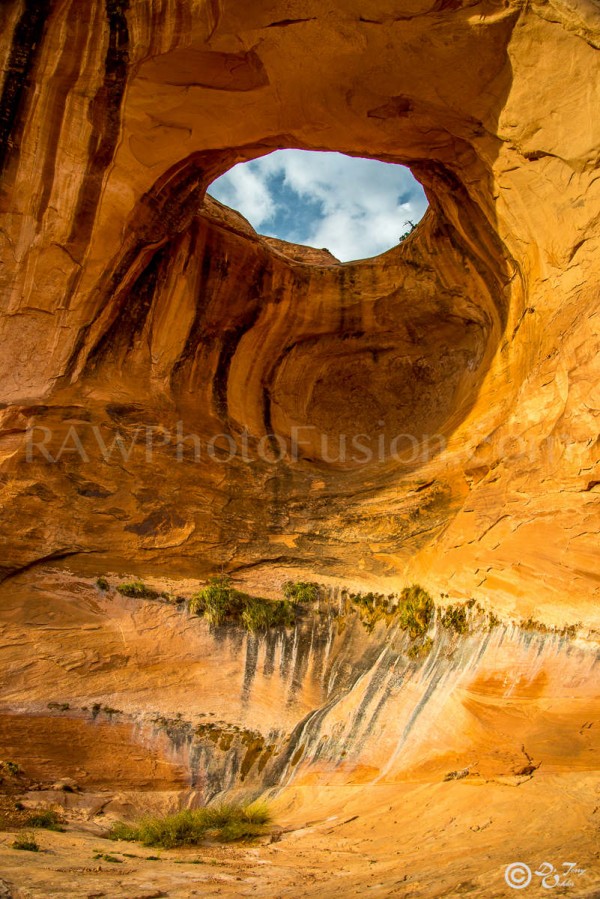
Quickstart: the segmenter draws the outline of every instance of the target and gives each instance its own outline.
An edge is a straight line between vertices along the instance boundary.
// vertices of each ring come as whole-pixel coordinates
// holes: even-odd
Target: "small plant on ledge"
[[[410,226],[406,231],[402,233],[399,238],[399,242],[401,243],[407,239],[412,233],[416,229],[417,225],[410,220],[405,223]]]
[[[259,597],[252,596],[236,589],[229,576],[219,576],[210,579],[207,585],[190,600],[189,607],[191,613],[205,618],[211,625],[218,626],[228,623],[240,625],[249,631],[255,632],[281,626],[288,627],[294,625],[295,617],[292,605],[287,599],[274,601]]]
[[[413,661],[424,657],[429,654],[433,646],[433,642],[430,637],[426,637],[423,641],[414,643],[408,650],[408,655]]]
[[[16,762],[9,760],[4,761],[0,761],[0,771],[4,772],[11,777],[18,777],[23,773],[21,768]]]
[[[65,702],[52,701],[47,703],[47,707],[49,710],[56,711],[64,712],[70,710],[70,703]]]
[[[379,593],[368,592],[364,594],[360,593],[354,594],[350,594],[349,598],[363,625],[369,633],[372,633],[378,621],[385,620],[388,626],[394,619],[396,610],[392,603],[391,599]]]
[[[280,626],[289,627],[294,624],[295,617],[291,605],[287,600],[279,601],[270,601],[258,597],[246,596],[241,618],[241,624],[249,631],[254,632]]]
[[[302,603],[308,603],[317,601],[321,596],[321,589],[316,582],[295,582],[288,580],[283,585],[283,593],[285,598],[293,602]]]
[[[118,593],[124,596],[129,597],[143,599],[157,599],[162,598],[167,599],[169,595],[164,592],[155,591],[147,586],[141,581],[132,581],[121,584],[116,587]]]
[[[441,613],[441,623],[446,629],[451,630],[458,634],[463,634],[467,633],[468,629],[467,611],[465,606],[455,605],[457,606],[447,606]]]
[[[398,615],[400,627],[408,631],[412,639],[424,638],[435,614],[435,604],[430,594],[423,588],[418,585],[413,585],[402,590],[398,606]]]

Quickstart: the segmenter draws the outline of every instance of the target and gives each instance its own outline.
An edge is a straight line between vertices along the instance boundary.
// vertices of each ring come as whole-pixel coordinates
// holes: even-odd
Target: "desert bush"
[[[489,611],[488,616],[490,630],[500,625],[500,619],[493,611]]]
[[[243,594],[233,587],[231,578],[227,576],[218,576],[210,579],[205,587],[191,598],[189,609],[195,614],[203,616],[212,624],[217,625],[223,624],[227,619],[239,620],[243,610]]]
[[[576,637],[578,629],[581,627],[581,622],[569,625],[565,625],[559,632],[560,635],[572,639]]]
[[[364,594],[360,593],[354,594],[350,594],[350,600],[358,614],[363,625],[370,634],[379,620],[384,620],[389,624],[393,617],[394,613],[394,609],[391,603],[391,599],[381,594],[370,592]]]
[[[116,822],[111,828],[108,837],[113,840],[130,841],[136,841],[139,837],[139,828],[135,826],[126,824],[122,822]]]
[[[108,580],[102,576],[97,578],[96,583],[97,588],[102,591],[105,592],[109,591],[110,587]]]
[[[409,648],[408,653],[409,658],[415,660],[428,655],[432,648],[433,642],[430,637],[426,637],[422,642],[416,642]]]
[[[418,585],[413,585],[402,590],[398,607],[398,619],[401,627],[409,632],[412,639],[416,639],[425,636],[435,613],[435,607],[433,599],[427,591]]]
[[[577,636],[577,632],[582,622],[561,627],[548,625],[538,620],[534,619],[531,616],[527,619],[523,619],[519,622],[519,626],[522,630],[529,631],[535,631],[544,634],[556,634],[560,636],[572,639]]]
[[[110,854],[106,853],[99,852],[95,852],[93,857],[95,860],[99,860],[104,861],[110,863],[122,864],[124,862],[120,859]]]
[[[162,597],[166,597],[166,594],[161,592],[156,591],[146,585],[141,581],[131,581],[119,585],[115,588],[120,594],[127,597],[151,599],[157,599]]]
[[[399,241],[400,243],[404,242],[412,233],[418,225],[409,220],[405,224],[411,226],[399,236]]]
[[[295,582],[288,580],[283,585],[283,593],[285,598],[293,602],[302,603],[307,603],[316,601],[320,598],[321,592],[319,585],[315,582]]]
[[[40,828],[64,833],[65,829],[62,825],[62,819],[58,812],[52,809],[44,809],[35,812],[28,817],[25,823],[27,827]]]
[[[241,618],[242,625],[248,630],[253,632],[279,626],[292,626],[294,622],[293,608],[288,600],[278,601],[270,601],[262,598],[247,596],[245,600]]]
[[[549,633],[552,629],[548,625],[530,616],[528,619],[523,619],[519,622],[519,626],[522,630],[531,631],[536,631],[542,633]]]
[[[451,630],[458,634],[463,634],[468,631],[467,611],[464,606],[456,605],[458,606],[450,606],[446,607],[441,616],[441,623],[446,629]]]
[[[111,839],[137,840],[146,846],[158,846],[167,849],[196,845],[206,839],[211,838],[219,841],[226,842],[251,838],[265,832],[265,826],[270,820],[269,809],[263,804],[256,803],[249,806],[242,806],[231,804],[190,810],[186,809],[171,815],[160,817],[144,817],[135,827],[117,823],[107,836]]]
[[[19,850],[38,852],[40,849],[39,845],[36,840],[34,835],[31,833],[21,833],[16,836],[11,848]]]
[[[189,608],[192,613],[206,618],[210,624],[217,626],[227,623],[238,624],[250,631],[259,631],[278,626],[291,626],[294,622],[293,608],[289,600],[273,601],[259,597],[251,596],[233,587],[231,578],[224,576],[210,578],[207,585],[190,600]]]

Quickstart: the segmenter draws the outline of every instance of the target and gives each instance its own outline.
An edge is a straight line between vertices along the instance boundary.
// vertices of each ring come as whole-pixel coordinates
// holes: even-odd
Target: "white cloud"
[[[423,190],[406,167],[334,153],[321,153],[283,149],[253,162],[237,165],[212,185],[209,191],[223,202],[241,212],[257,229],[274,236],[317,247],[326,247],[343,261],[374,256],[397,244],[409,221],[418,222],[428,207]]]
[[[222,202],[238,211],[253,224],[254,228],[258,228],[275,214],[276,203],[272,196],[265,178],[260,173],[252,171],[247,165],[239,164],[219,179],[218,197]],[[217,191],[213,194],[217,197]]]

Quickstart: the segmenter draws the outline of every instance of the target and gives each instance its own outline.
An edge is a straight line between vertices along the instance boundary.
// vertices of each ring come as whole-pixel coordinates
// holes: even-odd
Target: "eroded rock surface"
[[[0,6],[1,301],[0,306],[0,608],[4,670],[0,742],[47,791],[62,778],[73,778],[84,791],[62,797],[73,815],[100,829],[98,818],[200,800],[222,788],[274,791],[281,820],[299,832],[263,852],[277,870],[263,880],[263,895],[338,895],[350,881],[379,895],[501,894],[504,866],[519,857],[514,830],[520,828],[533,865],[565,849],[593,865],[597,710],[598,489],[599,83],[600,13],[589,2],[386,2],[116,0],[48,3],[12,0]],[[411,236],[381,257],[342,265],[323,249],[300,248],[259,236],[240,215],[205,197],[207,185],[234,164],[285,147],[341,151],[409,165],[425,187],[431,208]],[[397,590],[414,580],[455,600],[476,599],[499,614],[499,627],[436,640],[432,654],[412,659],[401,635],[324,615],[286,632],[251,637],[234,628],[218,634],[180,608],[99,595],[92,584],[98,575],[154,577],[184,591],[221,569],[273,598],[286,577],[321,580],[335,588]],[[27,895],[58,895],[87,866],[88,838],[78,834],[68,866],[57,834],[57,870],[31,866]],[[140,894],[190,895],[193,870],[151,874],[138,862]],[[511,622],[531,617],[549,626],[578,625],[575,638],[524,632]],[[89,894],[129,895],[108,874],[92,872]],[[239,896],[243,868],[202,883]],[[333,875],[325,843],[334,814],[350,835],[330,837],[340,862]],[[19,854],[8,848],[7,880],[26,884]],[[306,848],[312,880],[303,880],[288,839]],[[349,853],[373,856],[377,874],[341,862]],[[398,852],[390,850],[390,822],[402,811]],[[597,881],[591,873],[571,894],[591,895]],[[243,888],[255,894],[262,881],[254,868]],[[434,833],[437,843],[426,861],[421,850]],[[523,822],[522,796],[533,817]]]
[[[299,618],[295,626],[252,635],[232,625],[213,627],[179,603],[129,598],[58,570],[34,571],[16,577],[5,585],[0,660],[5,675],[0,698],[0,759],[16,759],[31,783],[18,794],[26,808],[53,807],[63,810],[68,822],[67,834],[39,833],[39,842],[51,855],[25,865],[10,836],[0,837],[1,868],[33,896],[60,895],[69,873],[84,876],[71,895],[85,896],[102,887],[112,896],[129,896],[138,880],[175,896],[192,895],[192,881],[206,894],[333,896],[337,890],[373,890],[375,895],[440,896],[440,889],[492,897],[502,888],[505,867],[518,856],[528,862],[576,860],[580,870],[568,892],[589,897],[598,883],[596,861],[597,758],[598,754],[597,636],[584,630],[548,632],[540,625],[499,622],[472,605],[462,634],[444,626],[439,615],[430,627],[431,645],[424,653],[398,626],[380,619],[371,630],[338,596]],[[103,839],[111,823],[223,797],[268,796],[277,819],[271,835],[256,848],[224,850],[209,846],[160,854],[161,865],[146,860],[154,851]],[[127,883],[113,880],[111,864],[122,864]],[[198,858],[219,868],[196,870],[191,863]],[[107,865],[93,852],[119,859]]]
[[[122,562],[177,575],[200,575],[217,567],[292,565],[324,573],[400,580],[413,572],[441,589],[493,595],[508,608],[535,590],[540,606],[567,601],[587,615],[597,588],[597,255],[598,155],[596,13],[590,5],[496,3],[414,6],[400,14],[385,4],[302,4],[301,16],[285,4],[87,3],[46,6],[13,2],[3,6],[4,91],[2,392],[4,516],[2,566],[4,575],[47,557]],[[233,163],[285,146],[339,150],[409,164],[427,189],[431,210],[411,238],[378,259],[342,265],[320,252],[290,251],[256,235],[242,217],[202,198],[209,182]],[[372,458],[357,449],[346,464],[335,463],[343,436],[368,435]],[[290,446],[300,433],[299,461],[264,462],[268,447]],[[116,432],[135,445],[126,463],[117,452],[104,461]],[[205,445],[221,433],[221,452],[237,454],[228,466],[210,457]],[[178,441],[193,434],[205,450],[195,462],[194,440]],[[156,446],[148,461],[147,438]],[[247,444],[253,465],[242,459]]]

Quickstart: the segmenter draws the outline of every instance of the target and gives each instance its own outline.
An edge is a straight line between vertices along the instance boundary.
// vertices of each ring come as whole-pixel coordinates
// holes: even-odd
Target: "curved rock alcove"
[[[413,14],[410,24],[372,21],[338,10],[328,57],[336,77],[307,70],[291,82],[286,60],[308,40],[316,18],[285,25],[262,21],[266,12],[243,13],[243,33],[264,30],[269,64],[254,50],[240,51],[226,17],[241,15],[223,9],[216,32],[202,13],[171,39],[140,7],[125,11],[116,5],[105,24],[104,86],[86,88],[99,126],[81,149],[89,155],[81,180],[57,218],[53,192],[59,191],[69,123],[47,109],[44,117],[56,122],[40,189],[35,191],[17,147],[22,120],[17,116],[4,181],[15,189],[27,178],[38,235],[23,255],[11,284],[25,315],[3,322],[26,356],[6,380],[9,426],[29,425],[32,447],[26,467],[20,451],[13,456],[18,482],[43,480],[46,490],[69,497],[69,516],[12,545],[3,567],[8,573],[41,557],[94,553],[153,561],[152,540],[164,569],[172,542],[182,575],[223,565],[270,563],[268,546],[277,545],[277,559],[315,569],[325,545],[328,569],[338,554],[327,534],[335,514],[363,517],[357,486],[370,479],[377,493],[400,481],[432,481],[430,466],[474,408],[508,320],[518,320],[521,295],[513,299],[517,266],[498,231],[492,194],[492,165],[502,144],[491,128],[511,84],[505,53],[517,13],[510,8],[473,30],[468,10],[455,16],[456,39],[468,59],[476,43],[488,89],[485,95],[464,75],[464,96],[453,98],[452,110],[430,99],[444,84],[452,48],[427,36],[433,21],[445,28],[440,12]],[[377,259],[341,266],[317,251],[307,254],[258,237],[241,217],[202,197],[209,183],[233,163],[288,146],[333,149],[408,164],[426,188],[432,209],[409,241]],[[58,9],[43,22],[44,41],[29,61],[50,92],[48,102],[65,104],[43,66],[56,63],[56,45],[75,33],[67,12]],[[346,20],[381,62],[361,89],[361,66],[351,75],[338,68]],[[133,443],[133,468],[117,475],[102,450],[120,428]],[[396,565],[374,559],[367,548],[372,529],[382,529],[369,512],[360,538],[367,567],[377,574],[394,574]],[[166,490],[150,498],[139,485],[154,477],[183,486],[175,504]],[[436,487],[451,515],[459,499],[455,486],[441,481]],[[81,483],[89,480],[79,441],[98,476],[82,502]],[[390,533],[385,554],[393,557],[412,536],[410,524],[402,540]],[[424,52],[416,65],[408,48],[431,40],[439,59]],[[148,429],[158,430],[150,467],[146,464]],[[310,509],[302,508],[315,480],[323,484]],[[389,68],[404,47],[406,59],[390,81]],[[239,517],[223,511],[232,499],[245,508]],[[15,5],[13,27],[26,29],[27,12],[18,18]],[[428,537],[439,527],[440,511],[436,510]],[[288,82],[296,99],[282,101]],[[224,555],[222,533],[235,552]],[[46,313],[56,310],[57,332]],[[249,440],[251,467],[242,452]],[[21,495],[19,515],[30,502]],[[102,538],[93,524],[102,517]],[[243,114],[252,96],[252,115]],[[332,568],[342,575],[345,560]],[[100,427],[104,444],[91,431]],[[311,104],[298,103],[305,91]]]
[[[586,0],[386,2],[187,0],[10,0],[0,8],[1,305],[0,310],[0,569],[5,668],[0,755],[20,759],[38,794],[101,827],[101,819],[197,803],[226,792],[269,794],[292,837],[256,850],[275,867],[248,876],[261,895],[338,895],[344,875],[379,895],[494,895],[505,886],[503,867],[522,855],[515,841],[515,796],[525,795],[532,819],[521,826],[531,865],[572,855],[592,866],[597,653],[599,180],[598,11]],[[342,264],[326,252],[262,237],[238,214],[206,196],[207,186],[235,164],[285,148],[334,151],[408,165],[427,193],[429,211],[410,237],[377,258]],[[187,599],[214,573],[230,574],[248,590],[276,599],[286,579],[323,583],[330,601],[287,628],[250,636],[235,625],[216,629],[178,604],[123,597],[111,588],[130,576]],[[416,648],[395,622],[365,628],[349,598],[362,590],[392,595],[418,581],[439,603],[428,637]],[[373,873],[347,860],[334,873],[324,840],[340,851],[373,856]],[[153,888],[192,896],[184,868],[181,881],[164,870],[152,874]],[[452,634],[443,622],[446,601],[469,610],[464,629]],[[300,840],[315,865],[314,881],[300,883],[294,841]],[[61,772],[84,787],[73,799],[49,788]],[[50,895],[51,876],[34,867],[38,895]],[[404,823],[402,849],[390,845],[391,819]],[[587,874],[572,895],[592,895],[597,875]],[[88,845],[79,833],[73,852],[82,871]],[[11,855],[7,872],[20,885],[25,874]],[[430,858],[422,859],[428,835],[436,834]],[[141,890],[149,873],[130,875]],[[93,584],[108,575],[108,591]]]

